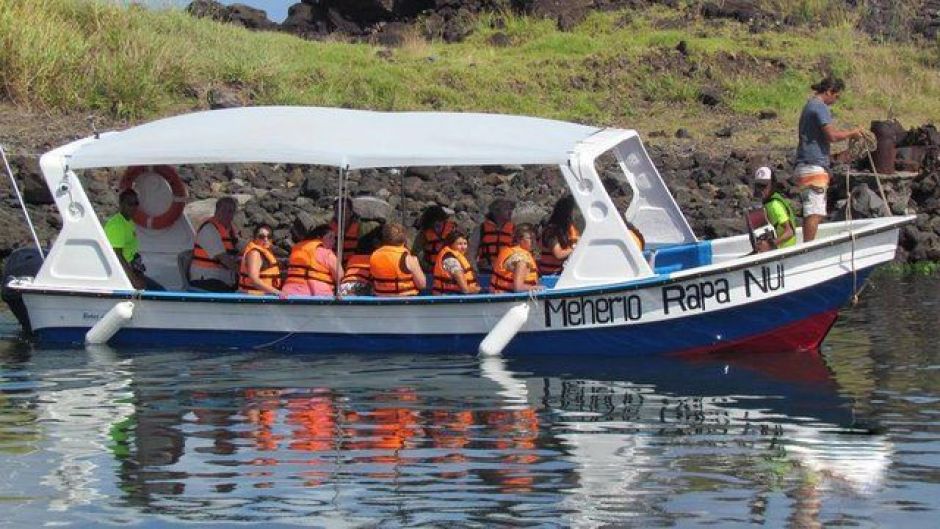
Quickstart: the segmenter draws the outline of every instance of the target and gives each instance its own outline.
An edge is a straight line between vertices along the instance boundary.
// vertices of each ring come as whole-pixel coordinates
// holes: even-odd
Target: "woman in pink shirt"
[[[333,296],[338,279],[343,276],[343,271],[333,250],[336,240],[335,235],[327,224],[322,224],[309,231],[304,239],[293,246],[289,260],[287,278],[281,291],[288,295],[319,296]]]

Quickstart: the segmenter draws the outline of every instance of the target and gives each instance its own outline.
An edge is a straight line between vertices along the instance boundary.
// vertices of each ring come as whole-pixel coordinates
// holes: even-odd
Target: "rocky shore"
[[[537,221],[544,217],[557,199],[567,190],[556,168],[542,167],[487,166],[473,167],[405,168],[400,171],[375,170],[353,171],[349,176],[349,192],[352,197],[372,196],[386,202],[397,220],[404,210],[406,223],[411,225],[424,207],[435,204],[451,208],[458,223],[468,228],[474,226],[494,197],[507,197],[517,201],[517,220]],[[690,141],[676,139],[648,145],[650,154],[698,237],[707,239],[743,233],[743,214],[753,203],[748,178],[759,165],[771,165],[780,176],[788,177],[792,168],[791,152],[707,152]],[[305,166],[247,164],[209,167],[197,166],[179,168],[179,174],[189,189],[191,217],[206,213],[208,200],[227,194],[236,196],[243,205],[235,221],[246,230],[261,222],[274,225],[276,238],[284,248],[289,244],[288,227],[301,211],[323,221],[329,217],[336,194],[336,169]],[[924,156],[919,172],[883,179],[892,214],[917,214],[917,222],[903,229],[898,262],[940,261],[940,148],[933,146],[916,150]],[[41,178],[36,155],[14,153],[9,159],[26,201],[30,215],[44,244],[56,237],[61,219]],[[6,227],[0,234],[0,259],[19,246],[33,243],[7,176],[0,180],[0,222]],[[121,175],[111,170],[93,170],[84,172],[85,187],[102,219],[117,210],[115,187]],[[611,178],[605,183],[620,208],[629,202],[628,193]],[[831,202],[846,195],[842,178],[838,178],[830,192]],[[877,191],[875,179],[856,179]],[[800,206],[794,189],[788,194],[798,212]],[[362,214],[373,217],[381,213],[374,208]],[[867,163],[867,156],[858,160],[861,170]],[[41,152],[49,145],[32,147]],[[359,201],[360,208],[369,201]]]
[[[193,15],[235,24],[251,29],[288,32],[305,38],[316,39],[342,37],[389,46],[399,45],[404,40],[403,33],[408,26],[416,26],[425,38],[438,38],[448,42],[460,41],[472,31],[474,17],[483,12],[509,13],[546,18],[555,21],[560,30],[568,30],[584,20],[590,12],[599,10],[636,9],[657,5],[673,8],[681,7],[679,0],[303,0],[290,6],[286,20],[279,24],[271,21],[265,11],[239,4],[223,5],[214,0],[195,0],[186,8]],[[859,11],[858,28],[871,35],[895,40],[908,40],[914,37],[934,41],[940,31],[940,0],[915,0],[904,2],[889,0],[844,0],[843,10]],[[689,8],[710,19],[730,19],[750,25],[752,32],[777,26],[824,25],[833,21],[812,17],[806,20],[792,14],[783,16],[756,2],[745,0],[705,0],[689,3]]]

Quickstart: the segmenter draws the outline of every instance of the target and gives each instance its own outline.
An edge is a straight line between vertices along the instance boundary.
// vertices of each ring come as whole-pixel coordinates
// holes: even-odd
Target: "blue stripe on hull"
[[[685,351],[746,339],[841,307],[851,295],[853,282],[849,274],[809,288],[764,301],[719,311],[691,315],[679,320],[614,327],[519,334],[506,349],[506,354],[579,353],[626,355],[660,354]],[[109,343],[119,347],[220,348],[261,348],[301,352],[398,352],[405,351],[418,353],[445,352],[475,353],[483,336],[478,334],[438,335],[383,335],[309,334],[258,331],[220,330],[123,329]],[[81,344],[88,328],[48,328],[36,331],[41,343]],[[858,285],[862,284],[872,269],[858,271]]]

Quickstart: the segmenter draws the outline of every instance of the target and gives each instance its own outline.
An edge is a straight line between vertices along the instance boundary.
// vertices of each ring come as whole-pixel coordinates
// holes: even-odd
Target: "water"
[[[470,355],[291,355],[262,352],[35,350],[13,338],[14,323],[4,314],[0,351],[0,525],[112,526],[161,527],[195,523],[221,527],[237,522],[328,527],[935,527],[940,499],[940,349],[933,334],[938,327],[940,278],[878,278],[858,307],[844,311],[821,354],[627,361],[574,352],[575,358],[515,358],[482,362]]]

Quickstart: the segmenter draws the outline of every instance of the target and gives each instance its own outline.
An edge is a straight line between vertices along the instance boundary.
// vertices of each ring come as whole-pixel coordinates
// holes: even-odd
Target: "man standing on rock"
[[[814,94],[807,102],[802,111],[799,122],[799,141],[797,151],[795,177],[801,193],[803,212],[803,239],[805,243],[815,239],[819,223],[827,216],[826,193],[831,177],[830,145],[843,140],[862,137],[864,133],[860,128],[842,130],[834,128],[831,111],[829,107],[837,101],[845,85],[843,80],[829,76],[813,86]]]

